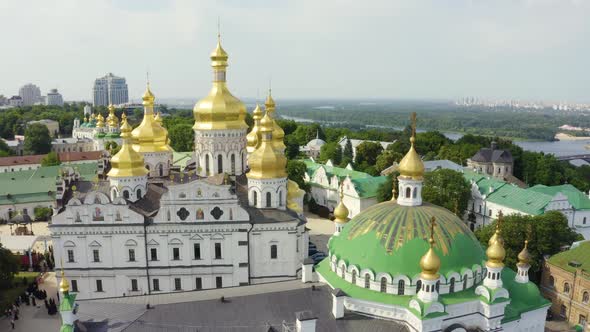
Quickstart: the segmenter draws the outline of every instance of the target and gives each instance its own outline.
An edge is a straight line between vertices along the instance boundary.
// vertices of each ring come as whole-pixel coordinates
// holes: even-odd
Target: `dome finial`
[[[532,257],[528,250],[528,245],[529,241],[528,239],[530,238],[532,231],[531,226],[529,223],[527,233],[527,237],[524,242],[524,247],[517,257],[518,261],[517,265],[519,266],[523,266],[530,265],[531,260],[532,262]]]
[[[67,294],[69,291],[69,284],[67,279],[66,279],[64,270],[63,265],[63,260],[64,259],[60,258],[61,272],[61,280],[59,286],[59,291],[63,294]]]
[[[344,185],[343,181],[340,185],[340,192],[339,194],[340,198],[340,202],[339,203],[334,210],[334,218],[335,216],[334,222],[336,223],[340,223],[342,224],[348,222],[348,218],[349,212],[348,208],[345,205],[343,201],[344,195]]]
[[[397,178],[394,177],[393,179],[392,194],[392,201],[396,201],[397,191]]]
[[[489,244],[490,244],[486,251],[486,254],[488,258],[486,265],[492,267],[503,267],[504,265],[503,261],[505,257],[506,253],[504,247],[504,241],[501,235],[501,225],[503,218],[501,211],[498,215],[495,234],[490,238]]]
[[[428,280],[435,280],[439,278],[438,272],[441,264],[440,259],[434,250],[435,241],[434,238],[434,228],[436,225],[436,219],[433,215],[430,222],[430,236],[428,240],[430,247],[426,254],[421,258],[420,262],[420,266],[422,270],[421,274],[421,278]]]
[[[400,162],[398,169],[400,173],[400,177],[417,180],[421,180],[423,178],[424,170],[424,165],[420,157],[415,149],[416,121],[416,114],[414,111],[411,115],[411,134],[410,141],[411,145],[408,152]]]

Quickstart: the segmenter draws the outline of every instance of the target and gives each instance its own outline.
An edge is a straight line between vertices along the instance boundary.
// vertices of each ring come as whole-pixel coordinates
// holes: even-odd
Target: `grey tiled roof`
[[[347,312],[343,319],[335,320],[331,314],[332,302],[331,289],[327,286],[322,286],[313,291],[309,288],[280,292],[269,293],[232,298],[226,298],[225,303],[218,300],[208,300],[155,306],[155,308],[148,310],[140,317],[124,330],[128,332],[193,331],[268,331],[271,327],[277,331],[283,331],[283,322],[292,327],[295,323],[296,312],[311,311],[305,315],[317,317],[316,331],[386,332],[408,331],[406,327],[397,322],[376,319]]]
[[[509,163],[513,162],[513,158],[509,150],[493,150],[490,148],[481,148],[471,159],[472,161],[479,162],[492,162]]]

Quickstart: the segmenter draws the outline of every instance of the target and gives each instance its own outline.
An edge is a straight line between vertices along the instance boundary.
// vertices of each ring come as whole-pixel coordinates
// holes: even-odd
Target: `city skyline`
[[[246,5],[233,1],[193,4],[187,1],[101,1],[86,3],[64,0],[52,6],[39,1],[36,5],[13,3],[0,4],[1,25],[6,31],[13,23],[22,26],[20,35],[7,35],[6,43],[21,46],[20,51],[3,55],[4,74],[0,86],[0,93],[8,97],[17,93],[19,87],[31,81],[44,91],[57,87],[67,100],[91,100],[90,91],[95,78],[107,72],[114,72],[128,80],[130,99],[137,100],[145,87],[146,71],[150,72],[153,89],[158,98],[201,98],[210,85],[209,55],[215,44],[218,16],[221,22],[222,43],[229,54],[228,82],[233,91],[242,98],[253,98],[264,94],[271,81],[277,96],[286,99],[347,98],[370,99],[454,99],[470,96],[495,99],[552,100],[587,103],[586,91],[589,74],[584,62],[590,53],[590,47],[583,41],[590,28],[584,17],[590,8],[588,1],[555,1],[551,0],[501,1],[491,5],[476,1],[462,0],[452,6],[424,1],[373,1],[368,4],[305,1],[273,3],[266,1],[250,2]],[[60,51],[41,58],[35,56],[41,48],[59,46]],[[37,34],[38,25],[46,26],[50,34]],[[25,45],[19,40],[30,40]]]

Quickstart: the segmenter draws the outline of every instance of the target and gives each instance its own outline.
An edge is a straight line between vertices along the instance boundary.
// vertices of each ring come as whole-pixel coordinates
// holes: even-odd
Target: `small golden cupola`
[[[400,172],[400,177],[417,180],[421,180],[423,177],[425,169],[424,164],[421,158],[415,149],[416,114],[417,113],[412,113],[412,135],[410,139],[411,146],[407,153],[400,162],[398,168],[399,174]]]
[[[500,215],[497,225],[496,230],[494,234],[490,240],[491,240],[486,252],[488,259],[486,263],[488,267],[500,268],[504,266],[503,262],[505,258],[506,252],[503,246],[504,241],[501,235],[500,225],[501,221],[501,217]]]
[[[111,178],[145,176],[149,173],[145,166],[143,156],[132,148],[132,142],[131,131],[132,127],[128,124],[126,115],[122,114],[122,124],[120,129],[121,133],[120,136],[123,140],[121,148],[118,153],[111,158],[111,169],[108,173],[107,176]]]
[[[142,121],[139,126],[134,129],[131,133],[134,142],[133,147],[137,152],[145,153],[154,152],[171,152],[172,150],[168,143],[168,135],[167,130],[160,125],[154,118],[154,105],[155,97],[150,88],[149,82],[143,97],[144,115]]]
[[[61,274],[61,280],[59,286],[59,292],[61,292],[63,294],[68,294],[69,292],[69,283],[65,276],[64,270],[62,265]]]
[[[420,262],[421,272],[421,278],[425,280],[436,280],[440,277],[438,272],[441,265],[440,259],[434,250],[435,241],[434,238],[434,233],[435,221],[434,217],[432,217],[430,229],[430,236],[428,241],[430,246],[428,250],[425,255],[421,258]]]
[[[284,143],[284,135],[285,137],[284,131],[278,124],[276,120],[276,105],[271,93],[271,89],[269,89],[269,93],[267,98],[265,102],[265,109],[273,121],[273,146],[276,151],[280,153],[284,153],[286,147]]]
[[[213,83],[212,88],[207,96],[199,101],[194,107],[193,114],[195,119],[194,130],[201,130],[245,129],[249,128],[245,121],[246,113],[246,106],[237,98],[233,96],[227,88],[226,79],[226,69],[228,65],[228,53],[222,48],[219,34],[216,48],[211,54],[211,65],[213,69]]]
[[[348,222],[349,220],[348,215],[349,217],[349,211],[347,207],[345,205],[343,199],[344,198],[343,185],[341,185],[340,190],[340,200],[339,204],[335,208],[333,213],[335,218],[334,221],[335,223],[339,223],[343,224]]]
[[[528,240],[524,240],[524,247],[521,252],[517,255],[518,261],[517,266],[528,266],[532,260],[532,257],[528,250]]]
[[[104,122],[104,118],[99,112],[98,115],[96,117],[97,122],[96,123],[96,127],[99,128],[103,128],[105,124]]]
[[[255,108],[252,113],[254,124],[251,131],[247,135],[247,150],[248,154],[250,154],[259,147],[261,143],[260,130],[260,121],[262,117],[263,113],[258,103],[257,103]]]
[[[257,179],[287,178],[286,169],[287,162],[284,155],[276,151],[273,147],[273,139],[272,135],[273,131],[273,121],[267,112],[260,122],[260,130],[262,141],[260,147],[251,154],[248,161],[251,170],[247,174],[248,178]]]
[[[116,115],[115,114],[115,108],[113,104],[110,104],[108,107],[109,114],[106,119],[107,121],[107,123],[110,128],[117,129],[119,125],[119,121]]]

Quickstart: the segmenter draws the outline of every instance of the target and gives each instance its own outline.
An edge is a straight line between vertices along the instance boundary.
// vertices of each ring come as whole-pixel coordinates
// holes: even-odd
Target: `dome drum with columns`
[[[344,301],[333,298],[333,313],[337,319],[343,317],[345,309],[365,314],[403,322],[414,331],[433,331],[437,330],[460,331],[475,329],[489,330],[501,328],[507,331],[542,331],[545,314],[549,303],[544,300],[536,286],[523,277],[528,269],[526,246],[519,258],[519,274],[504,267],[505,252],[499,226],[486,251],[461,219],[444,208],[422,201],[421,192],[423,184],[424,166],[415,149],[415,113],[412,117],[413,129],[410,150],[400,163],[398,182],[399,197],[368,208],[350,220],[345,217],[345,205],[341,202],[335,211],[335,231],[329,242],[329,256],[316,267],[321,280],[338,289],[338,294],[345,297]]]

